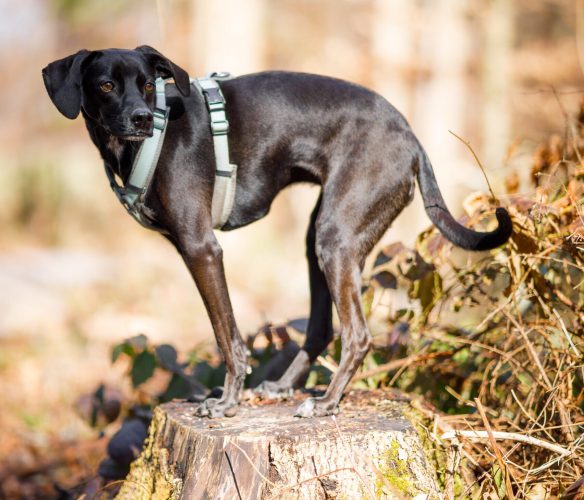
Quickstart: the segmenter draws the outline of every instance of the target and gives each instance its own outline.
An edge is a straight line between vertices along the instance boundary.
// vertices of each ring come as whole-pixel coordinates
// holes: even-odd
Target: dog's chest
[[[107,142],[107,147],[112,153],[115,157],[118,162],[120,161],[121,157],[124,147],[120,140],[116,137],[110,135]]]

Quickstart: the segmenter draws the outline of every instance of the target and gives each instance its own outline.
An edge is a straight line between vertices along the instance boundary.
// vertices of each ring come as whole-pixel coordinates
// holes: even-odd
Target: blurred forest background
[[[503,181],[513,173],[517,174],[517,192],[529,194],[535,189],[529,184],[531,157],[538,143],[566,126],[566,110],[575,110],[584,89],[584,19],[574,0],[245,0],[0,0],[0,205],[0,430],[0,477],[5,495],[10,489],[10,471],[35,466],[56,443],[75,442],[96,435],[75,413],[75,400],[102,382],[124,387],[126,366],[111,363],[111,346],[127,337],[143,333],[154,342],[170,342],[181,350],[214,343],[205,309],[179,256],[163,238],[138,226],[125,212],[110,191],[98,153],[89,140],[82,120],[68,121],[52,106],[42,83],[41,70],[49,62],[80,50],[150,44],[195,76],[220,69],[237,74],[276,69],[321,73],[360,83],[381,93],[405,115],[430,157],[446,201],[454,214],[462,213],[461,202],[472,191],[487,189],[484,177],[465,145],[449,133],[449,129],[469,141],[482,161],[496,193],[505,201]],[[304,234],[318,188],[299,185],[279,195],[268,218],[231,234],[219,234],[236,318],[243,334],[255,332],[262,325],[308,314],[308,283],[304,253]],[[418,195],[383,240],[413,243],[417,234],[429,225]]]

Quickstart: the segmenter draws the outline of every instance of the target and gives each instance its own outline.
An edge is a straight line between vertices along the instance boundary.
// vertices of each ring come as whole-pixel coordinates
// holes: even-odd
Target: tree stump
[[[212,420],[193,416],[197,405],[183,402],[166,403],[155,409],[149,437],[140,456],[132,465],[131,470],[118,495],[117,499],[257,499],[296,498],[300,499],[357,498],[438,498],[435,467],[426,456],[420,437],[406,415],[412,411],[407,401],[391,401],[392,391],[350,391],[342,401],[339,415],[335,417],[304,419],[293,417],[294,411],[306,396],[301,394],[286,402],[243,403],[235,417]]]

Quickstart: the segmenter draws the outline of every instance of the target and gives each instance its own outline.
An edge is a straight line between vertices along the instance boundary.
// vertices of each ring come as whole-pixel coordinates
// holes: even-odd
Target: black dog
[[[323,398],[307,399],[296,412],[303,417],[328,415],[335,412],[343,391],[372,344],[361,306],[361,272],[366,257],[383,233],[413,197],[416,176],[429,218],[451,242],[468,250],[487,250],[505,243],[513,230],[507,211],[497,208],[498,229],[482,234],[459,225],[446,208],[427,156],[403,117],[382,97],[360,86],[327,77],[287,72],[266,72],[239,77],[222,83],[230,126],[229,145],[231,161],[239,166],[234,208],[223,230],[235,229],[265,217],[276,194],[294,182],[311,182],[321,185],[321,193],[311,217],[306,240],[311,294],[311,311],[305,345],[279,382],[265,382],[259,389],[266,394],[288,394],[333,337],[332,306],[334,301],[340,321],[342,348],[340,367]],[[215,164],[209,117],[204,101],[197,92],[191,92],[188,74],[154,49],[143,45],[135,50],[82,51],[48,65],[42,72],[46,87],[57,109],[71,120],[81,112],[90,135],[106,164],[125,182],[141,140],[152,134],[155,77],[174,78],[175,86],[167,85],[167,102],[171,109],[168,130],[153,182],[146,198],[147,216],[166,233],[183,258],[204,300],[227,370],[223,396],[217,400],[207,399],[197,413],[214,417],[235,415],[246,370],[246,348],[235,323],[222,264],[222,251],[213,233],[211,210]]]

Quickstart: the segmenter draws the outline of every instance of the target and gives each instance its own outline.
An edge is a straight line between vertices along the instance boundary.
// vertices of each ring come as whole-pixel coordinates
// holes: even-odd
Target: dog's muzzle
[[[141,137],[143,138],[152,136],[153,128],[153,113],[147,108],[138,108],[131,113],[130,120],[137,134],[131,134],[137,137]]]

